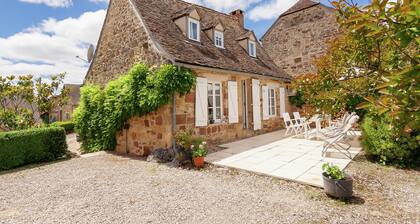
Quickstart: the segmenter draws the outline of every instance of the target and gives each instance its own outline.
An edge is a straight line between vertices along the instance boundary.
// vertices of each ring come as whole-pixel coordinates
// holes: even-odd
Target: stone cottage
[[[121,131],[117,137],[117,152],[133,154],[143,156],[149,154],[151,150],[162,147],[166,148],[172,146],[174,133],[178,130],[191,129],[198,135],[204,136],[208,141],[217,143],[231,141],[282,128],[283,122],[279,114],[290,110],[287,97],[287,85],[292,78],[275,65],[257,39],[253,31],[244,28],[244,14],[240,9],[229,14],[225,14],[204,7],[178,0],[110,0],[108,11],[101,33],[94,59],[86,77],[85,83],[103,85],[129,70],[134,63],[143,62],[152,65],[159,65],[163,63],[170,63],[192,69],[197,76],[197,85],[187,96],[175,96],[173,102],[148,115],[130,119],[127,129]]]
[[[301,74],[306,73],[316,72],[316,68],[314,64],[314,60],[326,53],[329,41],[338,35],[339,26],[337,22],[333,9],[322,4],[311,0],[300,0],[288,10],[279,16],[278,18],[264,35],[261,40],[266,51],[277,65],[290,75],[294,77]]]
[[[61,106],[57,106],[50,114],[50,120],[53,121],[68,121],[72,120],[73,116],[74,110],[78,107],[80,99],[80,88],[81,86],[77,84],[64,84],[63,89],[68,89],[69,93],[69,97],[68,101],[65,105]]]

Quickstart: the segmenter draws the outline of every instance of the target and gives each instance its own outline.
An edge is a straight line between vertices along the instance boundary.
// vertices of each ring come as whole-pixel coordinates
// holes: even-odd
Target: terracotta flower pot
[[[353,191],[353,180],[351,176],[345,176],[347,177],[343,180],[337,180],[327,177],[325,173],[323,173],[323,178],[324,188],[327,195],[337,198],[346,199],[352,197]]]
[[[204,167],[204,157],[194,157],[193,160],[195,167],[200,168]]]

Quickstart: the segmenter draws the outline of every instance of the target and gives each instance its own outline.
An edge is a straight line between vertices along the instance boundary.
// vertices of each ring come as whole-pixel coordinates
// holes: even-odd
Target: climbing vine
[[[176,93],[183,95],[188,93],[195,84],[196,77],[191,70],[184,68],[178,68],[173,65],[163,65],[158,68],[151,68],[144,64],[137,64],[132,67],[128,73],[113,81],[109,82],[104,89],[96,85],[88,85],[81,88],[80,106],[76,109],[74,118],[76,131],[77,131],[82,142],[83,149],[88,152],[114,149],[116,145],[116,135],[118,131],[122,129],[126,121],[134,116],[142,116],[154,111],[169,102],[172,96]]]

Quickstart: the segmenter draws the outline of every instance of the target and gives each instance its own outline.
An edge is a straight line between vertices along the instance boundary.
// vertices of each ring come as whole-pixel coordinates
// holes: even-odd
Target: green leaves
[[[379,116],[371,115],[365,118],[362,124],[362,143],[368,155],[382,164],[392,164],[405,167],[410,166],[416,166],[420,165],[420,159],[419,140],[415,136],[407,135],[401,135],[396,127],[391,124],[392,118],[388,115],[384,114]],[[416,136],[419,138],[420,134]]]
[[[48,115],[55,107],[64,105],[68,99],[68,89],[61,90],[65,74],[61,74],[52,76],[50,81],[45,81],[40,78],[34,80],[32,75],[0,77],[0,130],[15,130],[29,128],[35,124],[33,114],[37,113],[44,117],[47,124],[49,119]]]
[[[345,175],[344,171],[343,171],[336,165],[331,164],[327,163],[324,163],[322,166],[322,170],[325,172],[326,176],[332,179],[337,180],[343,180],[345,179]]]
[[[179,68],[173,65],[163,65],[158,68],[150,68],[144,64],[137,64],[132,67],[128,73],[113,81],[109,82],[107,86],[103,89],[97,86],[86,86],[81,89],[81,99],[80,104],[75,113],[74,118],[76,129],[82,141],[84,150],[88,151],[111,150],[115,148],[117,132],[123,128],[124,123],[132,117],[145,115],[156,110],[167,103],[175,93],[187,94],[195,84],[196,77],[190,70],[183,68]]]

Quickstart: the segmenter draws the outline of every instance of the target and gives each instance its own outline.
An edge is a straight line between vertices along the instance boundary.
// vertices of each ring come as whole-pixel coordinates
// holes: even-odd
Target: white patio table
[[[316,137],[320,137],[319,136],[321,129],[322,116],[320,114],[316,114],[311,117],[311,118],[306,121],[305,120],[304,129],[304,134],[306,139],[308,139],[310,137],[311,127],[310,129],[310,124],[315,122],[316,126],[315,131]]]

